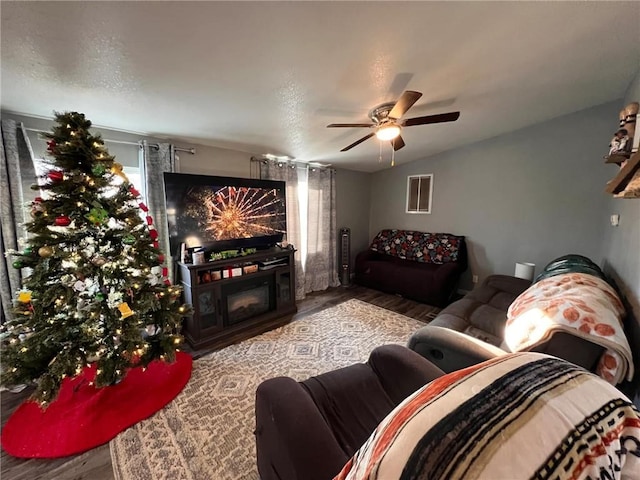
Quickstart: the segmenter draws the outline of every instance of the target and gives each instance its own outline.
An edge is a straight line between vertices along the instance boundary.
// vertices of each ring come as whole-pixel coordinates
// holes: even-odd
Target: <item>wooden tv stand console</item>
[[[288,322],[297,310],[295,299],[295,281],[294,250],[275,247],[268,250],[262,250],[252,254],[199,264],[187,264],[178,262],[178,275],[184,291],[185,302],[193,306],[193,314],[185,319],[182,332],[190,346],[195,349],[206,347],[218,348],[258,334]]]

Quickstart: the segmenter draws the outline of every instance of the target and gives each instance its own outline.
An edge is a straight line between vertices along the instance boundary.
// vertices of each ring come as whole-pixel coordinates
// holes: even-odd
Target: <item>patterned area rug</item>
[[[366,360],[371,350],[377,346],[390,343],[405,344],[412,333],[424,323],[352,298],[345,302],[206,356],[194,361],[191,380],[180,394],[162,410],[118,435],[110,444],[115,478],[119,480],[160,479],[183,480],[225,480],[258,479],[253,431],[255,426],[254,407],[255,388],[264,380],[276,376],[289,376],[298,380]]]

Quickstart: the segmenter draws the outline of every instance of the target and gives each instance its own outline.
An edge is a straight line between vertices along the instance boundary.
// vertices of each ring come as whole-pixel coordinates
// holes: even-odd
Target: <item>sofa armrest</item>
[[[437,277],[438,281],[444,283],[448,283],[448,290],[452,290],[455,286],[459,280],[460,276],[464,271],[463,265],[456,262],[450,262],[448,263],[440,264],[435,272],[435,276]]]
[[[349,458],[339,446],[331,430],[312,399],[299,382],[287,377],[276,377],[263,382],[257,387],[255,408],[256,424],[256,447],[258,469],[261,480],[325,480],[336,475]]]
[[[460,263],[454,262],[448,262],[450,263],[438,264],[436,269],[433,270],[432,295],[431,304],[442,308],[447,306],[451,300],[455,292],[461,275],[464,271],[464,267]]]
[[[356,255],[354,264],[355,272],[362,272],[365,270],[365,266],[366,262],[370,260],[373,256],[373,251],[368,249],[360,252]]]
[[[419,354],[403,346],[394,344],[389,344],[377,347],[370,354],[368,363],[379,379],[386,393],[396,405],[400,403],[407,397],[431,381],[445,374],[440,368],[427,361]]]
[[[416,331],[410,338],[408,342],[408,348],[418,353],[444,371],[448,373],[477,364],[492,358],[509,353],[500,348],[467,335],[447,328],[434,326],[425,326]]]

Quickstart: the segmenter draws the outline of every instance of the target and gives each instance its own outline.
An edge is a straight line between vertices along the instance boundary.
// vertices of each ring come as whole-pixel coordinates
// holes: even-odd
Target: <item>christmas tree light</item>
[[[182,340],[180,333],[182,317],[191,310],[180,302],[181,288],[171,284],[148,209],[114,157],[109,154],[100,137],[90,133],[91,122],[78,112],[56,113],[57,124],[47,136],[50,169],[36,188],[44,192],[31,205],[32,220],[25,225],[29,234],[22,252],[12,251],[14,268],[26,268],[22,291],[16,293],[12,318],[2,327],[1,380],[3,385],[35,383],[33,398],[44,405],[55,399],[64,377],[77,375],[88,365],[95,362],[97,367],[96,386],[100,387],[115,384],[125,376],[128,369],[139,366],[145,367],[154,359],[173,361]]]

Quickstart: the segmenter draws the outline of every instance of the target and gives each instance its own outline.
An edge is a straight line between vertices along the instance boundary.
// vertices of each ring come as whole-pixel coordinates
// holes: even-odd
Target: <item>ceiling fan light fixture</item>
[[[419,92],[407,90],[402,93],[397,102],[390,102],[379,105],[370,110],[368,115],[372,123],[334,123],[327,125],[327,128],[366,128],[370,130],[368,134],[340,150],[341,152],[345,152],[359,145],[365,141],[375,136],[381,141],[390,141],[394,152],[406,146],[401,134],[402,127],[432,124],[457,121],[461,112],[453,112],[402,119],[407,112],[423,94]]]
[[[393,124],[385,124],[387,125],[382,125],[377,129],[376,133],[376,137],[380,140],[384,141],[391,140],[399,136],[400,132],[400,126]]]

